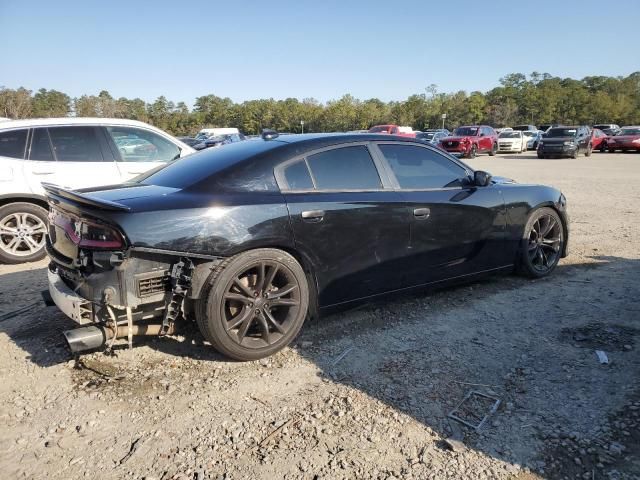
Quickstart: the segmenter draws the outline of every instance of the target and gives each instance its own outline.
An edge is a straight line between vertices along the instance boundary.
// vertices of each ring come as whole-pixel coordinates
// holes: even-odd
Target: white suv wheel
[[[38,260],[46,255],[44,249],[47,230],[47,211],[37,205],[26,203],[13,203],[0,207],[0,260],[9,263],[19,263]]]

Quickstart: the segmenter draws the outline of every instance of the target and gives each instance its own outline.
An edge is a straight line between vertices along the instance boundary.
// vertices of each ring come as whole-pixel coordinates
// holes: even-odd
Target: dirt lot
[[[39,292],[46,287],[44,262],[17,267],[0,265],[0,473],[1,478],[199,479],[292,478],[425,478],[532,479],[541,478],[640,479],[640,154],[598,154],[576,160],[538,160],[532,153],[492,158],[483,155],[471,162],[474,166],[524,182],[548,183],[564,190],[572,219],[570,253],[551,278],[535,281],[505,276],[437,293],[411,295],[379,302],[308,324],[293,346],[270,359],[252,363],[232,363],[215,354],[193,327],[182,336],[137,341],[134,350],[118,350],[116,356],[93,353],[74,363],[59,332],[73,325],[60,312],[40,305]],[[446,417],[471,389],[502,400],[479,433]],[[489,400],[478,399],[462,412],[473,422],[490,409]],[[595,350],[605,350],[610,363],[600,365]],[[22,312],[8,319],[6,314],[23,308]]]

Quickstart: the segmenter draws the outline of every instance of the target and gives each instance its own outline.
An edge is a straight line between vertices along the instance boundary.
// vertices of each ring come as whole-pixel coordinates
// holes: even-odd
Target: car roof
[[[45,118],[25,119],[4,121],[0,123],[0,129],[8,129],[25,127],[74,125],[108,125],[131,126],[135,126],[147,128],[155,128],[148,124],[140,121],[126,119],[112,118],[84,117],[61,117],[59,118]]]

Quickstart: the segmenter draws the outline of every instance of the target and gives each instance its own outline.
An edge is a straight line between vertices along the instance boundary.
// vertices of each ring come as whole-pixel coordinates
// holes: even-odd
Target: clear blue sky
[[[437,84],[440,91],[487,90],[497,85],[499,78],[508,73],[538,71],[564,77],[581,78],[588,75],[625,75],[640,69],[640,0],[620,0],[608,5],[603,1],[479,1],[433,2],[404,0],[396,1],[217,1],[130,1],[0,0],[0,85],[12,88],[54,88],[75,96],[107,90],[114,96],[139,97],[149,101],[160,95],[191,105],[197,96],[212,93],[238,101],[257,98],[313,97],[325,101],[349,93],[359,98],[377,97],[385,101],[403,99],[414,93],[423,93],[426,85]]]

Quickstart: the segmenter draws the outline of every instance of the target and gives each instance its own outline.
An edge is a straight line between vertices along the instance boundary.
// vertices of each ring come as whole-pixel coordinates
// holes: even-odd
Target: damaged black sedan
[[[550,274],[567,251],[568,223],[565,198],[556,188],[520,184],[475,170],[443,151],[410,138],[363,134],[286,135],[269,132],[261,138],[193,154],[125,184],[77,191],[46,185],[51,210],[47,250],[50,257],[49,292],[57,307],[82,326],[64,333],[73,352],[110,346],[119,338],[171,334],[182,321],[195,320],[204,337],[220,352],[237,360],[253,360],[275,353],[293,340],[307,317],[387,293],[469,280],[488,273],[518,271],[534,278]]]

